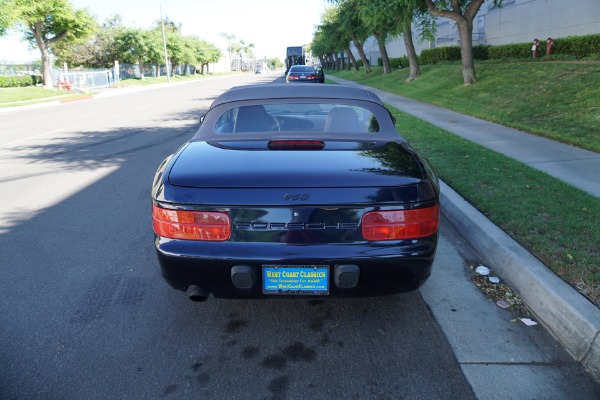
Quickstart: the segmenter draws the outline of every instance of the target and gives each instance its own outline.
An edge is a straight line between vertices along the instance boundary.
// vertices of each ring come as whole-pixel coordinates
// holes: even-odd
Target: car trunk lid
[[[401,142],[344,142],[326,141],[323,149],[316,145],[312,151],[305,148],[297,150],[292,147],[269,149],[269,140],[246,142],[190,142],[174,163],[169,173],[169,181],[172,185],[180,187],[213,189],[252,188],[351,188],[395,187],[418,184],[423,178],[423,171],[411,150]]]

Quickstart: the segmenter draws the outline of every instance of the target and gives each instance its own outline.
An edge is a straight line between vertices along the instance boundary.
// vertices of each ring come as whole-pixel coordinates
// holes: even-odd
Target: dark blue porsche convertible
[[[428,162],[418,155],[395,129],[393,117],[376,95],[367,90],[338,85],[305,85],[265,84],[232,88],[217,98],[203,118],[198,132],[175,153],[162,162],[155,176],[152,191],[152,213],[156,249],[163,277],[173,288],[187,292],[191,300],[202,301],[209,297],[238,298],[361,296],[385,295],[414,290],[421,286],[430,275],[436,249],[440,210],[438,181]]]

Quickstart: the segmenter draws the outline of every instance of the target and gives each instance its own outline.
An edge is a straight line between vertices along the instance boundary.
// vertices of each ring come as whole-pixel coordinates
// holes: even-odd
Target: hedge
[[[600,51],[600,34],[595,35],[577,36],[554,39],[554,46],[552,50],[553,55],[558,54],[582,58],[594,58]],[[489,50],[489,59],[522,58],[531,57],[531,49],[532,43],[518,43],[491,47]],[[546,46],[547,40],[540,40],[539,55],[541,57],[545,56]]]
[[[426,49],[422,51],[419,57],[421,64],[436,64],[440,62],[447,61],[457,61],[461,59],[461,51],[460,47],[456,46],[445,46],[432,49]]]
[[[389,58],[390,64],[391,64],[391,68],[394,69],[408,67],[409,65],[408,57],[406,56],[402,56],[404,57],[394,58]],[[382,58],[378,58],[378,64],[379,66],[383,66],[383,62]]]
[[[13,75],[0,75],[0,88],[17,87],[34,86],[43,82],[42,77],[38,75],[21,76]]]
[[[596,60],[600,58],[600,34],[593,35],[576,36],[554,39],[553,55],[559,54],[567,57],[586,58]],[[474,46],[473,51],[474,59],[479,60],[495,60],[521,58],[530,58],[532,42],[492,46]],[[460,46],[448,46],[422,50],[419,59],[420,64],[434,64],[445,61],[459,61],[461,58]],[[539,56],[544,58],[546,49],[546,40],[540,40]]]
[[[422,51],[419,57],[420,64],[434,64],[445,61],[457,61],[461,60],[461,48],[458,46],[447,46],[431,49],[426,49]],[[477,60],[487,60],[489,57],[488,52],[491,47],[492,46],[484,45],[473,46],[473,57]]]

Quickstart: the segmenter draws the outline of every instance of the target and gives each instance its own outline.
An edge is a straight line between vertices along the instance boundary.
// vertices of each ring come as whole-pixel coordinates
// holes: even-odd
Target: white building
[[[513,43],[531,42],[536,38],[544,40],[550,37],[555,39],[570,36],[579,36],[600,33],[600,0],[504,0],[502,7],[494,7],[491,1],[483,3],[479,12],[473,21],[473,45],[485,44],[490,45],[501,45]],[[418,33],[413,30],[413,38],[418,55],[424,49],[445,46],[460,46],[457,29],[454,21],[447,19],[439,19],[437,26],[437,33],[435,42],[426,41],[419,44]],[[386,47],[389,57],[394,58],[401,57],[407,54],[403,39],[399,37],[388,41]],[[369,38],[364,44],[365,54],[370,61],[371,65],[377,65],[380,55],[377,42],[374,38]],[[357,51],[352,47],[353,52],[358,59]]]

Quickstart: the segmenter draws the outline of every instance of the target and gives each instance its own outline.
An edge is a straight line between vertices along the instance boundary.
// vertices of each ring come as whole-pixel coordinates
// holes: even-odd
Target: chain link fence
[[[107,88],[115,84],[119,81],[119,75],[115,73],[115,68],[107,69],[68,70],[55,68],[52,73],[53,81],[56,85],[64,89],[86,93],[90,90],[103,88]]]
[[[122,80],[134,78],[141,78],[140,68],[138,64],[122,64],[116,63],[115,67],[107,69],[84,69],[52,68],[52,81],[54,85],[66,90],[86,93],[90,90],[105,88],[117,85]],[[4,64],[0,63],[0,75],[17,76],[43,75],[40,67],[39,62],[32,63]],[[166,76],[167,72],[166,66],[144,65],[144,77],[153,77]],[[188,75],[197,73],[195,67],[191,65],[177,65],[170,73],[176,75]]]
[[[22,63],[14,63],[6,64],[0,63],[0,75],[11,76],[20,76],[41,75],[41,67],[38,62],[33,62],[29,63],[26,62]]]

